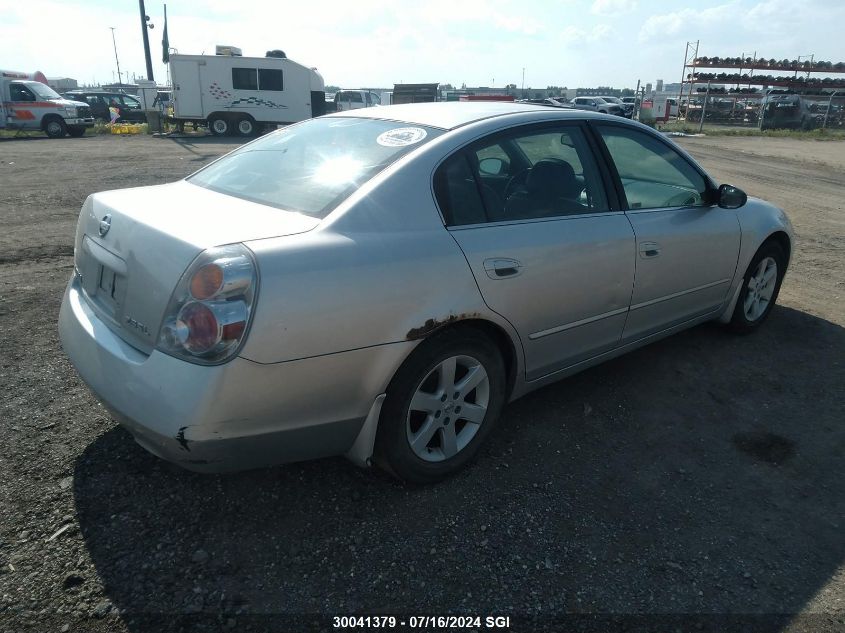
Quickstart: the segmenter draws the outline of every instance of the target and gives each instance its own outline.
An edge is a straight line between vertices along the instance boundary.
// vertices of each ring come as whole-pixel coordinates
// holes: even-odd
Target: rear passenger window
[[[279,69],[258,69],[258,80],[259,90],[266,91],[283,91],[283,71]]]
[[[602,182],[590,149],[580,128],[571,125],[497,135],[490,141],[482,141],[461,152],[444,163],[435,175],[435,188],[438,201],[448,224],[454,226],[484,222],[515,221],[568,216],[607,211],[609,207]]]
[[[232,81],[233,89],[240,90],[258,90],[257,69],[253,68],[232,68]]]
[[[471,169],[465,154],[458,153],[446,161],[438,171],[435,177],[435,191],[442,212],[447,225],[456,226],[487,222],[487,216]]]

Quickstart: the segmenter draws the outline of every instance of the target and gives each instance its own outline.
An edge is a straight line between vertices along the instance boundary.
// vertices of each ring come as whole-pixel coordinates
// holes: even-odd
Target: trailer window
[[[238,90],[258,90],[257,69],[253,68],[232,68],[232,81],[233,89]]]
[[[259,90],[266,91],[283,91],[283,71],[279,69],[258,69]]]
[[[418,148],[443,133],[440,129],[373,119],[328,117],[313,119],[266,136],[231,153],[190,177],[189,182],[221,193],[282,209],[301,213],[314,217],[323,218],[374,176],[404,155]]]

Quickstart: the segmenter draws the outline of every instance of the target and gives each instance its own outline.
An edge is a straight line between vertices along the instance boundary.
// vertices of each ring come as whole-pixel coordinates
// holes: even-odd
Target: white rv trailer
[[[325,88],[323,78],[317,71],[286,58],[272,57],[249,57],[226,55],[185,55],[173,54],[169,60],[173,89],[174,119],[179,123],[190,122],[206,125],[213,134],[220,136],[232,134],[251,137],[267,124],[284,124],[293,123],[325,113]]]

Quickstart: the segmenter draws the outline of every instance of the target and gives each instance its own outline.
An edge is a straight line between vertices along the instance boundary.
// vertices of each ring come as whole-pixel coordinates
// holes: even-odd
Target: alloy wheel
[[[434,367],[419,384],[411,399],[406,420],[406,433],[409,444],[414,454],[426,462],[441,462],[453,457],[466,447],[477,433],[486,416],[490,400],[490,379],[483,365],[475,358],[464,355],[448,357]]]
[[[777,263],[773,257],[766,257],[760,261],[749,281],[743,307],[746,319],[751,322],[755,321],[764,315],[771,301],[777,282],[778,272]]]

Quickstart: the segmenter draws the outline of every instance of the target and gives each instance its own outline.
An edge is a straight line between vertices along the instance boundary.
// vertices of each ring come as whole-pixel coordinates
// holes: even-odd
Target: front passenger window
[[[635,129],[619,126],[598,125],[598,129],[616,166],[630,209],[641,209],[692,206],[707,206],[708,202],[706,179],[671,147],[650,135]]]

